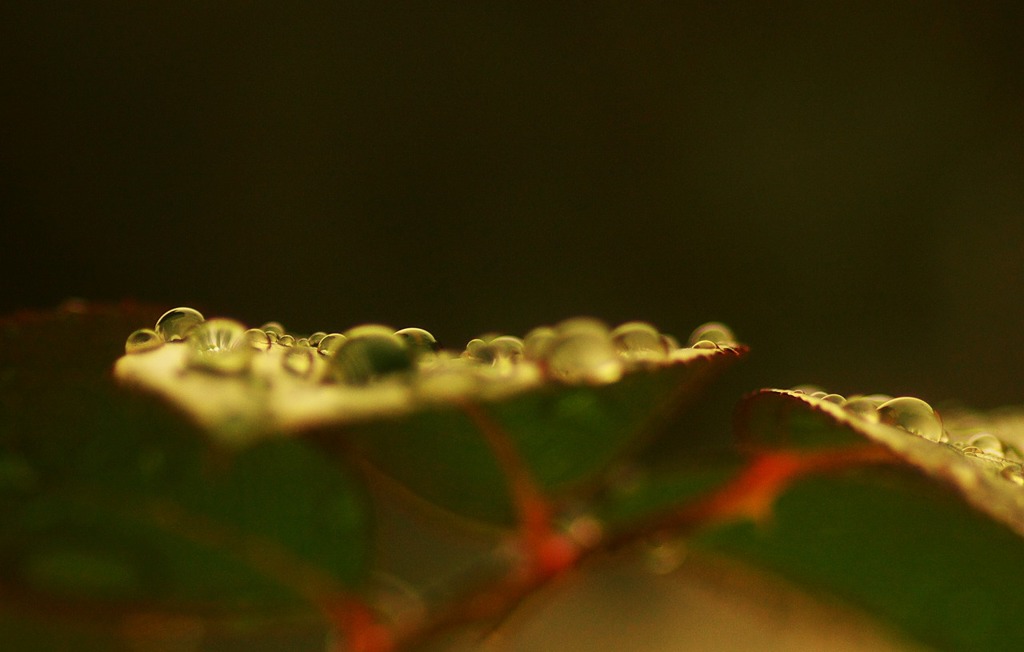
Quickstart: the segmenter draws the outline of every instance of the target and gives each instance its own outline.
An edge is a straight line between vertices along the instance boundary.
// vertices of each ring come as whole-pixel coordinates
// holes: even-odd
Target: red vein
[[[573,565],[579,554],[579,547],[568,537],[557,531],[552,525],[553,511],[551,503],[543,494],[510,437],[498,423],[478,405],[467,401],[460,404],[463,410],[476,426],[494,453],[495,457],[507,480],[510,494],[516,512],[523,544],[531,559],[531,572],[547,576],[557,574]]]

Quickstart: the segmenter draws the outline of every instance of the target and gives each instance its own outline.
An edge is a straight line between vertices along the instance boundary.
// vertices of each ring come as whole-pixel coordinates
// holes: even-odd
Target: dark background
[[[912,393],[933,401],[954,397],[977,406],[1024,402],[1024,306],[1024,18],[1020,3],[581,3],[346,3],[22,2],[0,8],[0,262],[2,310],[53,306],[68,297],[147,300],[168,307],[188,305],[255,324],[274,318],[297,330],[340,330],[367,320],[426,327],[451,347],[487,330],[522,334],[532,326],[583,313],[610,320],[644,319],[681,336],[706,319],[726,320],[755,351],[736,381],[746,389],[814,382],[840,392]]]

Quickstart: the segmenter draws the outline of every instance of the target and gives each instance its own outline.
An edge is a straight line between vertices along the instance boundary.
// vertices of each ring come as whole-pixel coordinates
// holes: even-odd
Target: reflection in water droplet
[[[818,392],[822,392],[824,390],[820,387],[815,385],[808,384],[805,384],[792,387],[790,391],[797,393],[805,394],[810,395]]]
[[[501,335],[486,340],[478,339],[471,340],[467,345],[466,356],[483,363],[497,367],[501,367],[518,362],[523,357],[524,347],[523,341],[516,337]]]
[[[214,318],[206,321],[191,330],[188,339],[191,350],[189,361],[193,366],[223,373],[237,373],[246,369],[252,356],[256,352],[249,343],[245,327],[240,323],[232,319]]]
[[[339,347],[344,343],[347,338],[343,334],[337,333],[331,333],[324,336],[320,341],[317,347],[320,354],[329,357],[333,356]]]
[[[611,338],[614,348],[625,358],[636,361],[655,361],[664,359],[667,353],[661,335],[656,328],[645,322],[634,321],[622,324],[611,331]]]
[[[1024,477],[1020,468],[1013,466],[1009,466],[1002,469],[999,473],[1001,477],[1015,484],[1015,485],[1024,487]]]
[[[134,354],[152,350],[158,348],[164,344],[163,339],[155,330],[144,328],[135,331],[128,336],[125,345],[125,351],[129,354]]]
[[[307,378],[311,377],[317,360],[314,349],[304,346],[297,346],[289,349],[282,358],[282,367],[287,371],[295,375],[303,378]]]
[[[155,330],[166,342],[171,342],[184,340],[192,329],[204,321],[203,315],[194,309],[186,307],[180,307],[168,311],[161,316],[156,323]]]
[[[308,337],[309,345],[314,348],[317,348],[322,339],[328,334],[319,330]]]
[[[878,422],[879,418],[877,408],[892,397],[886,396],[883,401],[878,394],[868,396],[852,396],[842,405],[848,412],[863,419],[873,422]]]
[[[347,382],[355,384],[364,384],[378,378],[411,370],[413,363],[412,355],[402,339],[395,335],[390,329],[385,332],[366,327],[360,330],[354,329],[348,331],[349,335],[337,350],[333,357],[334,367],[340,378]]]
[[[708,322],[696,328],[691,334],[688,340],[690,346],[702,340],[706,340],[714,342],[719,345],[733,345],[737,340],[729,327],[719,322]]]
[[[439,344],[431,333],[421,328],[410,327],[396,331],[394,334],[404,341],[406,345],[416,358],[435,353],[440,349]]]
[[[1003,444],[996,436],[985,432],[972,435],[966,442],[967,446],[978,448],[982,452],[994,455],[1002,456],[1004,452]]]
[[[897,427],[911,433],[935,442],[941,441],[944,433],[941,421],[938,415],[929,404],[917,398],[911,397],[898,397],[884,403],[878,407],[879,422]]]
[[[621,378],[623,370],[622,361],[606,335],[586,331],[559,335],[550,347],[547,362],[549,373],[556,378],[569,383],[601,384],[614,382]]]
[[[279,337],[287,332],[281,323],[274,321],[270,321],[260,326],[260,330],[270,333]]]
[[[272,343],[269,334],[262,330],[253,328],[245,331],[244,336],[249,345],[258,350],[265,351],[269,350]]]
[[[715,349],[720,349],[719,345],[714,342],[710,340],[700,340],[692,344],[691,348],[696,349],[704,349],[708,350]]]

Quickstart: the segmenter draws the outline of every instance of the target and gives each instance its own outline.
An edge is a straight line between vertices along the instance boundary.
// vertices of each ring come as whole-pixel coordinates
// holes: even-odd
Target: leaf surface
[[[162,404],[115,387],[109,370],[122,349],[125,337],[141,320],[152,321],[152,311],[128,305],[115,307],[81,307],[44,314],[24,313],[0,321],[5,343],[0,357],[0,490],[0,600],[19,617],[0,622],[5,636],[31,630],[31,622],[48,622],[57,614],[83,636],[95,629],[120,641],[138,618],[149,613],[158,624],[179,621],[272,623],[297,616],[315,622],[317,608],[359,583],[368,567],[369,513],[360,485],[350,473],[299,440],[277,437],[239,451],[225,450]]]

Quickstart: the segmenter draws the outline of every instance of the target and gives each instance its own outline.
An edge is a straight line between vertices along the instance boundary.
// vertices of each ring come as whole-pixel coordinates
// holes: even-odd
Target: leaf
[[[746,446],[756,451],[803,450],[812,456],[825,445],[836,451],[868,450],[880,445],[904,463],[865,467],[833,468],[799,476],[767,491],[776,491],[770,515],[758,522],[747,519],[712,522],[691,541],[698,548],[727,553],[770,569],[817,590],[829,592],[864,607],[923,642],[942,649],[1019,649],[1024,643],[1024,634],[1018,625],[1024,599],[1018,588],[1024,563],[1024,543],[1020,538],[1022,488],[1003,472],[1008,468],[1014,473],[1014,463],[1001,464],[964,455],[952,444],[931,441],[892,426],[853,416],[837,405],[791,391],[765,390],[747,397],[739,412],[738,429]]]
[[[718,350],[657,369],[637,371],[612,384],[575,386],[550,384],[511,397],[478,405],[486,420],[514,445],[529,474],[545,494],[554,499],[592,490],[598,475],[645,440],[664,420],[667,414],[691,397],[710,378],[744,354],[744,348]],[[354,443],[360,455],[381,472],[397,481],[413,494],[460,515],[485,522],[508,525],[515,521],[515,511],[508,489],[508,479],[490,444],[480,434],[481,424],[459,404],[428,408],[402,417],[362,422],[345,427],[342,434],[319,434],[316,440],[327,446],[346,446]]]
[[[0,594],[24,623],[56,617],[72,622],[74,631],[100,630],[121,638],[126,626],[147,613],[160,622],[196,618],[211,622],[274,623],[300,615],[308,624],[318,618],[315,610],[359,583],[367,570],[369,521],[365,496],[352,475],[299,440],[277,437],[236,452],[217,445],[197,428],[152,400],[115,388],[109,370],[126,337],[149,311],[128,305],[117,307],[83,307],[44,314],[21,314],[0,321],[5,346],[0,353],[0,510]],[[0,630],[1,636],[15,636],[13,625]]]

